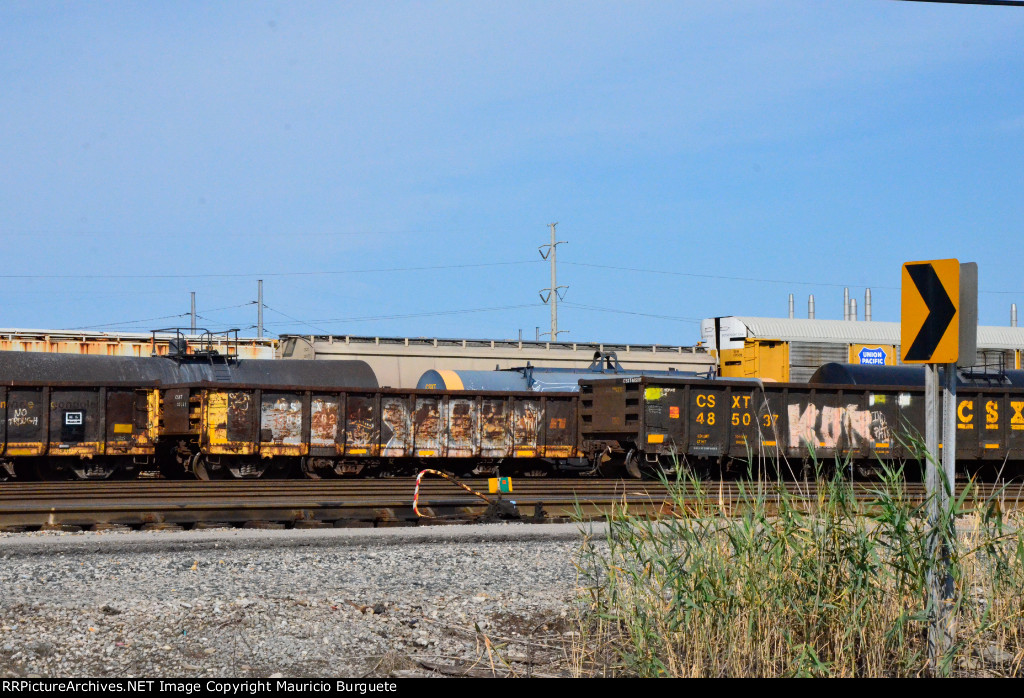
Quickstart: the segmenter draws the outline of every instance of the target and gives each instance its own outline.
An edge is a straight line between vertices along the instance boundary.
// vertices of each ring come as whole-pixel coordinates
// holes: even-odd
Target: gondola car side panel
[[[6,418],[7,434],[7,445],[6,454],[10,456],[39,456],[45,453],[48,442],[49,390],[45,388],[11,388],[8,393]]]
[[[204,398],[204,432],[208,453],[215,454],[248,455],[255,454],[258,446],[258,406],[256,392],[249,390],[225,390],[207,389]]]

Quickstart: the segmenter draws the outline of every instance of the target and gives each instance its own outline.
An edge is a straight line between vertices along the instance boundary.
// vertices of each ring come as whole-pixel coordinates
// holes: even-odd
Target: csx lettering
[[[998,429],[998,404],[994,401],[988,401],[985,406],[986,408],[986,429]]]
[[[973,402],[966,400],[960,402],[957,411],[960,421],[964,423],[969,423],[973,421]]]
[[[973,401],[965,400],[960,402],[957,409],[957,413],[960,422],[957,426],[958,429],[967,430],[974,430],[973,419]]]
[[[751,397],[748,395],[743,396],[732,396],[732,408],[737,409],[745,408],[749,408],[750,401]],[[741,400],[743,401],[741,406]]]
[[[696,403],[698,407],[703,408],[714,408],[716,403],[715,399],[715,395],[698,394],[696,398]]]
[[[1011,401],[1010,404],[1014,411],[1014,413],[1011,419],[1011,424],[1017,424],[1024,425],[1024,401]]]

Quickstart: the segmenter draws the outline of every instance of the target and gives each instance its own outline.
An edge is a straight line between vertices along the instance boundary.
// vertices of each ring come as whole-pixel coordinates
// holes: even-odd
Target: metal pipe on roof
[[[845,288],[844,287],[843,309],[843,320],[847,322],[850,318],[849,311],[850,304],[850,300],[849,287]]]
[[[871,297],[871,288],[866,288],[865,293],[864,320],[870,322],[872,318]]]
[[[794,294],[790,293],[788,300],[788,318],[793,319],[795,315]]]
[[[808,303],[808,319],[815,319],[815,306],[814,295],[810,293]]]
[[[857,321],[858,317],[857,308],[857,303],[855,298],[850,298],[850,306],[849,319],[852,321]]]
[[[1011,303],[1011,318],[1010,323],[1011,327],[1018,327],[1017,318],[1017,308],[1015,303]]]

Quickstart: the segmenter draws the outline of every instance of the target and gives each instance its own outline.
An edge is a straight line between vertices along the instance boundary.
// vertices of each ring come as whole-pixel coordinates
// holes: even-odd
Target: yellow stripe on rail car
[[[465,390],[464,385],[459,375],[454,370],[439,370],[438,372],[444,380],[446,389],[451,390]]]
[[[985,444],[984,448],[989,449],[996,449],[1000,448],[1000,444]]]

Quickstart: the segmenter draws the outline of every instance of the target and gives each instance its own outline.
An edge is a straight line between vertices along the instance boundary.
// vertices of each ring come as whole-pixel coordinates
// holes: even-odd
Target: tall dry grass
[[[603,538],[586,538],[578,557],[583,592],[580,640],[575,647],[574,666],[580,675],[699,676],[914,676],[933,673],[1019,674],[1024,656],[1024,530],[1017,515],[1004,516],[997,498],[979,501],[968,492],[953,503],[954,534],[947,540],[955,590],[953,608],[956,626],[954,644],[935,667],[929,665],[927,646],[929,573],[927,506],[906,499],[901,471],[886,470],[869,503],[855,499],[850,484],[839,475],[822,482],[815,500],[771,493],[753,483],[743,495],[739,513],[719,510],[714,496],[696,499],[685,495],[683,484],[700,492],[705,485],[696,479],[668,483],[678,516],[656,520],[631,515],[626,508],[615,513]]]

